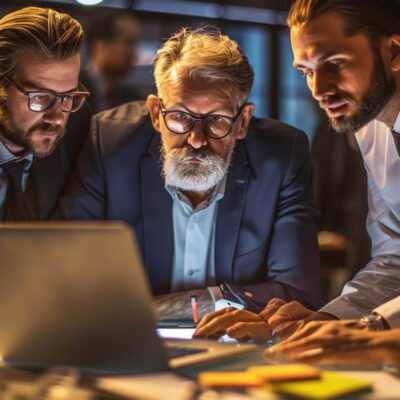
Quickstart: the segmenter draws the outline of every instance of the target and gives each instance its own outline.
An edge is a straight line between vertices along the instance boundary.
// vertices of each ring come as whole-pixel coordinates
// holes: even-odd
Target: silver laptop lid
[[[0,224],[0,354],[5,362],[19,365],[32,366],[63,365],[109,372],[144,373],[167,370],[167,361],[163,346],[156,334],[156,323],[148,283],[144,275],[142,264],[133,235],[125,225],[118,223],[66,223],[40,222],[42,223]]]

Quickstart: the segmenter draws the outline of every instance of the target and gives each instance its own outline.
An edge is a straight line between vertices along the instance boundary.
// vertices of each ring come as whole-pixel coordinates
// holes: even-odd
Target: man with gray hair
[[[63,140],[69,115],[82,107],[89,93],[79,88],[78,79],[80,60],[79,54],[83,40],[83,31],[81,25],[68,15],[50,9],[34,7],[28,7],[6,14],[0,21],[0,221],[47,219],[53,209],[66,177],[75,159],[89,124],[89,114],[86,119],[80,117],[69,125],[69,130],[74,131]]]
[[[154,293],[158,295],[156,301],[161,318],[191,318],[190,295],[197,296],[201,314],[230,304],[256,311],[274,296],[301,301],[313,308],[319,305],[319,271],[314,212],[311,202],[311,171],[307,140],[304,133],[276,121],[252,117],[254,105],[247,101],[253,82],[253,70],[237,43],[214,28],[207,27],[196,30],[183,29],[171,37],[159,50],[154,62],[154,73],[158,94],[149,96],[146,102],[130,103],[97,115],[93,121],[90,137],[79,161],[74,179],[61,201],[56,217],[82,220],[105,219],[125,221],[134,228]]]

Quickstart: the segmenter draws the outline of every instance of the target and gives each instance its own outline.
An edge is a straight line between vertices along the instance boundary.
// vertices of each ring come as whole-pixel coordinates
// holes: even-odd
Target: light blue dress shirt
[[[171,288],[173,292],[178,291],[203,288],[207,286],[215,285],[215,259],[214,255],[215,247],[215,235],[217,212],[217,204],[223,197],[225,186],[225,179],[216,189],[209,198],[197,206],[194,210],[189,200],[184,194],[179,192],[174,188],[167,185],[166,188],[172,197],[173,201],[173,219],[174,241],[174,250]]]
[[[0,139],[0,210],[2,210],[3,206],[6,196],[8,184],[8,180],[6,175],[3,170],[2,165],[14,160],[17,160],[21,158],[25,158],[29,161],[24,168],[24,172],[22,176],[22,189],[25,190],[29,174],[33,159],[33,155],[29,154],[24,157],[20,157],[16,156],[7,149]]]

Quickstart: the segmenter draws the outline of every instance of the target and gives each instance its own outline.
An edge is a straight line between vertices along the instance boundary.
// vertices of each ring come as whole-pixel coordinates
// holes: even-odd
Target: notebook
[[[157,336],[155,314],[153,309],[149,286],[133,233],[127,226],[121,223],[55,222],[37,222],[33,223],[0,223],[0,320],[2,324],[0,331],[0,358],[9,365],[33,367],[56,365],[73,366],[93,372],[116,373],[148,373],[168,370],[169,366],[178,367],[253,350],[254,346],[190,340],[163,340]],[[186,354],[183,350],[176,351],[173,358],[168,357],[176,347],[188,349]]]

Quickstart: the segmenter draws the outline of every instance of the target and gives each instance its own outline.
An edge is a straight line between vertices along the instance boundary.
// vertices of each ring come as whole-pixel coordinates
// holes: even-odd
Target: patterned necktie
[[[26,160],[20,160],[22,161],[12,162],[1,166],[7,176],[8,182],[7,190],[4,204],[3,221],[18,221],[31,220],[35,218],[33,198],[33,193],[24,193],[22,186],[22,178],[25,166],[28,161]]]

